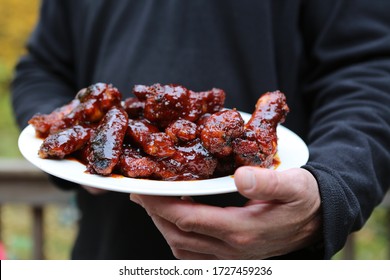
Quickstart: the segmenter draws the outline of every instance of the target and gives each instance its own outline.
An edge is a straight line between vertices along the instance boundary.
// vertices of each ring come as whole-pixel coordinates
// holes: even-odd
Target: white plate
[[[75,160],[70,160],[42,159],[38,157],[38,151],[43,139],[35,138],[35,130],[30,124],[22,132],[19,137],[18,143],[20,151],[25,158],[40,169],[50,174],[69,181],[102,189],[127,193],[134,193],[151,195],[182,196],[206,195],[227,193],[236,191],[233,176],[229,176],[212,179],[187,181],[163,181],[143,179],[136,179],[119,176],[106,177],[87,173],[85,165]],[[303,165],[307,162],[309,155],[308,149],[305,143],[294,133],[290,130],[280,125],[277,130],[278,138],[278,153],[281,163],[276,169],[280,171],[295,167],[299,167]],[[249,120],[250,114],[240,112],[245,121]]]

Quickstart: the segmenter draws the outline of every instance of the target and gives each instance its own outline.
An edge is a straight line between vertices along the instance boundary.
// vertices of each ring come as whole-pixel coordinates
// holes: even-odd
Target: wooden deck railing
[[[32,225],[32,233],[33,245],[31,259],[45,259],[43,250],[44,232],[43,224],[44,210],[46,205],[55,203],[60,204],[68,203],[72,193],[59,190],[58,188],[54,187],[48,179],[47,175],[26,161],[17,159],[0,159],[0,206],[7,203],[21,203],[27,205],[31,208],[33,222]],[[0,241],[1,239],[2,226],[0,217]]]
[[[43,243],[45,236],[43,228],[43,215],[46,205],[56,203],[68,203],[72,196],[72,192],[68,192],[62,191],[53,186],[44,173],[24,160],[16,159],[0,159],[0,214],[1,216],[1,205],[8,203],[22,203],[30,206],[31,208],[33,223],[32,236],[33,242],[33,249],[31,259],[45,259],[43,248]],[[346,259],[354,259],[355,253],[355,247],[354,234],[352,234],[349,239],[343,251],[342,257]],[[387,217],[388,241],[388,259],[390,259],[390,194],[389,192],[380,207],[385,207],[387,210]],[[0,216],[0,240],[1,240],[2,225]]]

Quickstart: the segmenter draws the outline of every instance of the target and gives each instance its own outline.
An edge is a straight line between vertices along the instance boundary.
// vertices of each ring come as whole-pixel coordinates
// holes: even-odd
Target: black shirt
[[[390,1],[340,0],[269,0],[257,1],[213,0],[181,1],[177,0],[155,1],[150,0],[114,1],[93,0],[43,1],[40,20],[28,44],[28,53],[19,63],[13,85],[13,106],[20,126],[24,127],[31,116],[37,112],[46,113],[74,98],[78,90],[96,82],[112,83],[127,97],[135,84],[176,83],[197,91],[218,87],[227,92],[226,106],[251,112],[258,97],[264,92],[279,89],[285,93],[291,111],[284,125],[300,135],[308,144],[311,158],[305,167],[317,178],[321,194],[323,218],[323,246],[314,246],[283,258],[329,258],[342,248],[349,233],[362,227],[376,205],[380,203],[390,183],[390,19]],[[80,230],[73,253],[73,258],[92,259],[145,259],[172,258],[169,248],[144,211],[129,201],[128,195],[116,192],[94,197],[78,187],[78,202],[81,212]],[[221,197],[208,197],[210,204],[219,201]]]

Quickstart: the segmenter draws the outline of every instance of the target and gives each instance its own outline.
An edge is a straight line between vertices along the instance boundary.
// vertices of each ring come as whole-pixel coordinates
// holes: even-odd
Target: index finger
[[[194,232],[214,237],[219,239],[229,233],[239,225],[233,222],[238,219],[233,217],[233,215],[237,215],[240,211],[233,211],[233,209],[239,210],[239,208],[231,207],[222,208],[208,205],[201,204],[187,200],[183,200],[179,198],[170,197],[150,196],[132,194],[130,199],[144,207],[150,216],[158,216],[176,225],[181,230],[187,232]]]

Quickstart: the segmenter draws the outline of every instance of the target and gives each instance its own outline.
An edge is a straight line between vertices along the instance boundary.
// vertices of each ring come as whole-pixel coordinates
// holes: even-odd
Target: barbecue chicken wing
[[[145,119],[129,119],[128,123],[128,127],[126,133],[127,137],[129,141],[137,146],[141,147],[146,144],[148,135],[153,133],[157,133],[161,131],[155,126]]]
[[[102,175],[107,175],[111,174],[119,160],[119,158],[122,153],[122,146],[128,125],[128,117],[123,108],[113,107],[107,112],[91,138],[90,143],[87,170],[92,173],[96,173]]]
[[[163,180],[169,180],[173,181],[178,180],[189,180],[206,179],[212,177],[212,176],[217,165],[217,159],[202,145],[200,140],[197,138],[195,140],[180,144],[175,146],[175,153],[169,157],[158,160],[157,159],[158,167],[155,173],[155,178]]]
[[[244,121],[241,116],[240,113],[235,110],[223,110],[212,115],[205,121],[203,130],[201,132],[201,137],[202,143],[208,151],[209,151],[214,155],[219,158],[229,156],[232,152],[232,141],[237,138],[241,137],[243,133],[244,129]]]
[[[209,91],[201,92],[193,92],[182,86],[173,84],[167,85],[155,84],[151,86],[136,85],[133,89],[133,92],[139,100],[145,102],[144,112],[143,113],[145,118],[162,128],[166,128],[170,123],[181,118],[194,122],[198,120],[203,114],[217,112],[223,108],[225,97],[225,92],[220,89],[213,89]]]
[[[77,93],[76,98],[79,102],[73,109],[60,120],[51,126],[50,133],[53,133],[62,129],[70,127],[73,125],[89,123],[98,123],[103,117],[108,110],[114,106],[121,106],[121,93],[116,88],[109,84],[97,83],[81,90]]]
[[[128,115],[130,119],[138,119],[142,117],[145,105],[146,104],[138,99],[139,98],[134,97],[130,97],[124,100],[123,106]]]
[[[91,128],[80,126],[82,125],[75,125],[73,127],[59,131],[59,132],[52,134],[45,138],[39,149],[38,153],[39,157],[44,158],[58,158],[60,159],[77,151],[81,149],[89,141],[91,134]]]
[[[48,136],[50,132],[51,127],[55,124],[59,122],[80,104],[80,100],[74,98],[70,103],[58,108],[49,114],[44,114],[38,113],[33,116],[28,122],[30,124],[34,127],[37,137],[44,138]]]
[[[124,145],[122,154],[120,157],[119,167],[120,171],[124,176],[132,178],[149,178],[154,175],[158,167],[158,163],[152,158],[142,154],[140,150],[134,148],[130,145]]]
[[[35,129],[37,136],[42,138],[46,137],[50,134],[55,133],[61,130],[77,125],[82,125],[95,123],[99,122],[107,111],[114,106],[120,106],[121,98],[121,93],[111,85],[102,83],[98,83],[90,86],[79,91],[74,99],[68,104],[58,108],[49,114],[37,114],[30,119],[28,123],[32,125]]]
[[[197,137],[197,125],[194,123],[190,121],[184,119],[180,119],[176,121],[171,123],[165,130],[165,131],[170,138],[171,138],[174,143],[177,143],[181,141],[184,142],[188,141],[193,140]]]
[[[269,92],[261,96],[257,102],[255,110],[247,124],[245,124],[243,136],[234,140],[233,143],[233,149],[235,156],[235,161],[237,166],[246,165],[252,165],[264,167],[269,167],[273,164],[273,160],[277,150],[277,138],[276,129],[278,124],[284,122],[286,116],[289,111],[286,101],[285,95],[279,91]]]

